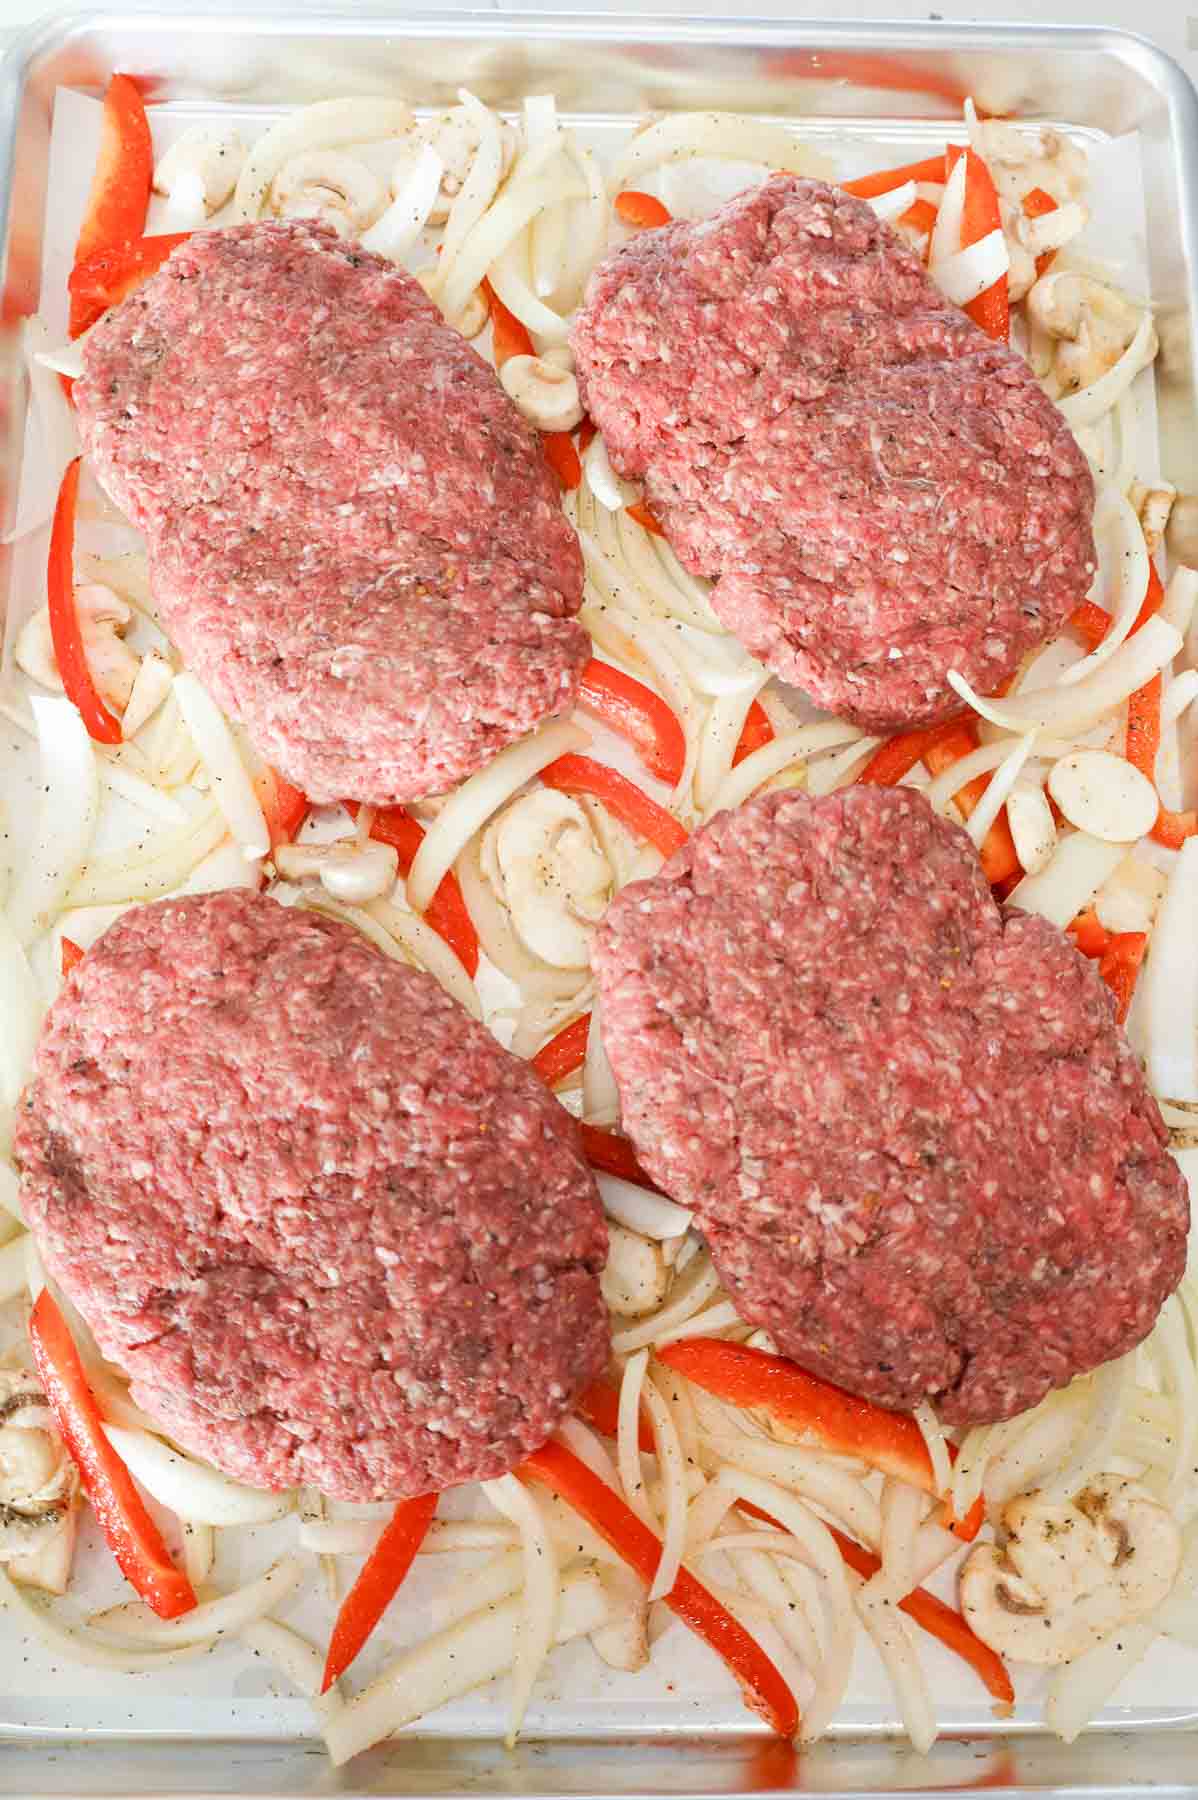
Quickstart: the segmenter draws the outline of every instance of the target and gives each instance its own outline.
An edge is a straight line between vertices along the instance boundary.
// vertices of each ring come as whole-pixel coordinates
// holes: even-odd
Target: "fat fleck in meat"
[[[857,786],[821,799],[779,792],[717,816],[654,879],[625,887],[598,930],[594,952],[608,1050],[620,1091],[624,1123],[649,1174],[695,1213],[739,1310],[806,1368],[890,1407],[908,1408],[927,1396],[953,1425],[1003,1419],[1144,1339],[1184,1270],[1189,1211],[1184,1180],[1166,1147],[1165,1129],[1097,971],[1045,920],[995,906],[968,836],[910,790]]]
[[[594,274],[572,336],[587,403],[620,474],[640,480],[685,566],[716,581],[711,601],[722,622],[779,675],[807,690],[821,704],[873,731],[939,719],[959,704],[945,682],[954,667],[986,694],[995,691],[1029,649],[1051,634],[1086,595],[1094,571],[1092,480],[1070,430],[1021,357],[989,339],[938,292],[915,255],[866,203],[822,183],[780,175],[730,203],[712,219],[639,233]]]
[[[607,1239],[599,1198],[569,1117],[525,1064],[506,1052],[426,975],[388,960],[345,925],[239,890],[131,908],[88,953],[50,1011],[16,1125],[24,1207],[49,1269],[85,1317],[105,1354],[130,1375],[132,1397],[179,1442],[237,1478],[269,1489],[307,1482],[345,1501],[397,1497],[504,1473],[552,1433],[608,1359],[608,1321],[597,1284]]]
[[[582,601],[581,558],[538,441],[483,360],[442,318],[413,277],[312,223],[263,223],[193,235],[149,282],[102,320],[88,339],[75,397],[84,444],[107,490],[149,538],[154,594],[165,624],[187,661],[269,761],[317,803],[352,797],[383,804],[446,790],[551,715],[571,707],[590,642],[574,618]]]

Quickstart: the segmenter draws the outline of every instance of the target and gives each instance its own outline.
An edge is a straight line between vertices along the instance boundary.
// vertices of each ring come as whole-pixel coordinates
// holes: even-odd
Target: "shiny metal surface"
[[[216,0],[201,11],[128,9],[75,14],[39,27],[14,44],[0,67],[0,239],[4,282],[0,329],[0,529],[9,523],[26,399],[12,352],[11,325],[37,304],[51,104],[60,83],[98,92],[114,67],[141,75],[160,99],[248,103],[313,100],[337,92],[400,92],[422,105],[443,102],[465,81],[492,104],[513,103],[525,90],[552,88],[564,107],[592,116],[698,106],[853,120],[878,115],[911,122],[955,115],[966,91],[991,110],[1022,118],[1063,120],[1107,134],[1139,131],[1146,176],[1151,281],[1163,347],[1158,367],[1163,474],[1183,488],[1198,489],[1194,332],[1198,301],[1198,98],[1181,70],[1143,39],[1100,28],[926,26],[537,14],[399,12],[390,18],[267,4],[238,11]],[[510,1755],[491,1742],[407,1737],[337,1773],[312,1743],[9,1738],[0,1742],[0,1797],[129,1796],[474,1795],[622,1797],[664,1795],[965,1793],[984,1787],[999,1796],[1050,1794],[1104,1800],[1150,1791],[1166,1800],[1198,1800],[1198,1735],[1142,1729],[1087,1736],[1072,1747],[1024,1733],[940,1742],[927,1760],[879,1737],[831,1742],[801,1753],[757,1734],[528,1742]]]

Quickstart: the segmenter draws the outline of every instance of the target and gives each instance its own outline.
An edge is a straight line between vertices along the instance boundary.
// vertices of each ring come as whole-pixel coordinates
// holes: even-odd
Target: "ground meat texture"
[[[516,410],[488,365],[448,326],[413,277],[313,223],[293,221],[197,234],[90,334],[74,395],[84,444],[107,491],[148,536],[154,593],[165,624],[187,662],[268,760],[318,803],[348,796],[386,804],[446,790],[573,700],[590,641],[575,619],[582,597],[581,557],[537,436]]]
[[[1020,356],[989,339],[937,291],[917,257],[866,203],[820,182],[778,176],[731,202],[712,219],[638,233],[594,274],[572,337],[585,398],[619,474],[644,482],[649,500],[686,568],[715,580],[712,603],[723,623],[776,672],[825,706],[873,731],[940,719],[959,704],[945,680],[954,667],[985,693],[995,692],[1027,651],[1057,629],[1089,589],[1094,569],[1092,479],[1071,432]]]
[[[408,1495],[504,1473],[549,1436],[608,1359],[608,1326],[597,1282],[607,1243],[600,1201],[568,1115],[524,1064],[506,1052],[426,975],[386,959],[346,925],[242,890],[151,904],[128,911],[87,954],[50,1012],[19,1113],[16,1142],[26,1213],[48,1267],[87,1320],[105,1354],[130,1375],[133,1398],[181,1444],[255,1487],[310,1483],[333,1497],[358,1501]]]
[[[1046,920],[995,906],[967,835],[910,790],[857,786],[817,800],[795,791],[771,794],[716,817],[653,879],[623,889],[599,929],[594,950],[607,1048],[620,1090],[624,1124],[648,1173],[694,1212],[739,1309],[805,1368],[890,1407],[907,1408],[928,1397],[953,1425],[1002,1420],[1081,1372],[1128,1351],[1147,1334],[1184,1270],[1189,1203],[1161,1121],[1098,973]]]

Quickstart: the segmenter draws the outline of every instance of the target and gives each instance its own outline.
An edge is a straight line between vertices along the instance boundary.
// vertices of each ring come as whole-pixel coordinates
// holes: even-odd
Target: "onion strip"
[[[1112,658],[1075,685],[1022,692],[1000,701],[982,699],[956,670],[948,672],[949,685],[980,716],[1001,729],[1020,735],[1030,730],[1062,732],[1084,730],[1120,704],[1168,665],[1181,648],[1181,634],[1158,617],[1153,617],[1127,639]]]
[[[228,1593],[202,1602],[191,1611],[171,1620],[159,1619],[143,1601],[127,1603],[92,1616],[89,1623],[117,1635],[137,1640],[140,1645],[167,1649],[207,1642],[219,1635],[238,1632],[286,1600],[302,1585],[306,1572],[302,1559],[293,1554],[278,1559],[263,1575]]]
[[[496,1509],[517,1526],[521,1540],[524,1574],[521,1617],[517,1636],[506,1746],[514,1748],[538,1676],[556,1639],[560,1594],[558,1558],[537,1499],[512,1473],[498,1479],[482,1482],[483,1491]]]
[[[727,112],[685,112],[671,114],[637,134],[615,162],[612,175],[613,191],[643,185],[643,178],[662,164],[698,155],[761,163],[773,170],[821,178],[832,176],[830,160],[804,143],[787,127],[761,119]]]
[[[407,105],[397,100],[365,97],[321,101],[290,113],[270,126],[254,144],[241,170],[232,202],[236,219],[246,221],[258,219],[276,176],[288,160],[304,150],[337,148],[349,144],[403,137],[414,131],[415,119]]]
[[[638,1234],[661,1242],[681,1235],[690,1229],[693,1217],[691,1211],[666,1198],[618,1177],[600,1173],[597,1182],[606,1214],[613,1221]]]
[[[284,1516],[294,1509],[294,1495],[250,1488],[226,1476],[213,1467],[170,1447],[159,1438],[111,1424],[104,1425],[106,1434],[136,1480],[159,1503],[180,1516],[204,1525],[227,1526],[262,1525]]]
[[[93,838],[99,814],[99,790],[95,755],[88,732],[76,707],[68,700],[37,695],[30,700],[37,728],[40,755],[38,819],[33,841],[28,847],[7,907],[8,922],[17,938],[26,945],[51,925],[84,864]]]
[[[270,851],[270,834],[255,789],[225,717],[193,674],[183,673],[174,678],[173,691],[181,713],[211,784],[213,796],[233,837],[248,858],[259,859]]]

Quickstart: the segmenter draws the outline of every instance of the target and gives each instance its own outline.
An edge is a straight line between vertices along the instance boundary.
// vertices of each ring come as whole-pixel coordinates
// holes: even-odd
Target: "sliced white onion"
[[[264,857],[270,850],[270,835],[254,786],[224,716],[196,678],[187,672],[175,677],[173,689],[179,708],[211,783],[213,795],[233,837],[248,858]]]
[[[912,181],[908,181],[884,194],[870,198],[868,203],[879,218],[888,222],[898,219],[914,204],[917,198],[916,184]]]
[[[771,174],[770,168],[758,161],[738,161],[717,157],[688,157],[662,165],[656,176],[658,192],[673,219],[694,220],[707,217],[737,196],[764,183]]]
[[[1198,916],[1198,838],[1190,838],[1182,845],[1173,864],[1166,893],[1158,912],[1141,984],[1148,1040],[1148,1075],[1154,1092],[1180,1100],[1198,1102],[1198,934],[1193,925]]]
[[[619,1393],[617,1437],[617,1466],[624,1499],[638,1518],[652,1529],[657,1529],[657,1522],[645,1486],[639,1442],[641,1396],[646,1376],[649,1352],[643,1346],[629,1356],[624,1366]]]
[[[509,1749],[514,1747],[538,1676],[555,1642],[559,1621],[560,1581],[557,1555],[537,1498],[512,1474],[481,1484],[488,1499],[519,1530],[524,1568],[524,1586],[505,1743]]]
[[[583,471],[590,490],[601,506],[611,512],[619,512],[637,499],[637,490],[617,476],[612,468],[602,434],[597,432],[582,456]]]
[[[520,788],[561,755],[580,749],[590,742],[589,734],[574,724],[559,721],[548,724],[529,737],[505,749],[488,766],[469,778],[460,786],[431,823],[413,861],[406,885],[408,901],[417,912],[425,911],[445,874],[474,834]]]
[[[562,311],[568,311],[580,300],[585,283],[606,246],[610,212],[602,169],[594,153],[580,144],[573,132],[566,132],[564,146],[567,158],[578,173],[584,189],[584,199],[563,208],[567,215],[566,252],[558,286],[550,297]],[[534,241],[559,209],[549,207],[534,222]]]
[[[21,1627],[30,1630],[54,1654],[83,1665],[123,1674],[154,1672],[169,1668],[179,1662],[205,1654],[211,1643],[211,1638],[175,1650],[151,1651],[124,1648],[100,1638],[84,1628],[59,1625],[48,1607],[32,1598],[28,1592],[12,1580],[4,1566],[0,1563],[0,1601],[14,1616]]]
[[[945,262],[958,253],[961,247],[967,170],[967,157],[961,156],[956,161],[945,185],[929,244],[929,268]]]
[[[615,162],[612,179],[616,189],[641,186],[644,175],[666,163],[676,163],[690,156],[706,156],[765,164],[770,170],[829,179],[834,173],[829,159],[803,143],[788,127],[745,115],[723,112],[687,112],[668,115],[637,134]]]
[[[961,307],[967,306],[1007,274],[1011,265],[1005,234],[997,227],[977,242],[930,266],[930,273],[935,284],[948,300]]]
[[[521,1616],[521,1601],[512,1598],[470,1616],[405,1653],[324,1726],[324,1740],[336,1767],[427,1713],[505,1673],[514,1662]],[[613,1621],[618,1609],[592,1566],[567,1574],[560,1586],[556,1638],[559,1644],[590,1633]]]
[[[806,787],[813,796],[819,797],[851,783],[884,740],[880,737],[862,737],[852,742],[843,750],[819,756],[806,771]]]
[[[592,1004],[583,1071],[583,1101],[585,1117],[591,1122],[608,1125],[618,1121],[620,1107],[619,1092],[611,1065],[603,1044],[600,1003],[597,996]]]
[[[719,1277],[712,1264],[710,1255],[705,1251],[695,1257],[684,1278],[677,1281],[666,1304],[659,1313],[613,1334],[612,1347],[616,1356],[624,1356],[659,1341],[662,1335],[684,1323],[700,1311],[719,1289]]]
[[[768,1439],[730,1433],[725,1423],[722,1430],[705,1427],[702,1439],[707,1449],[723,1462],[749,1473],[778,1483],[796,1493],[843,1525],[850,1533],[875,1552],[881,1549],[882,1525],[879,1503],[860,1479],[833,1465],[819,1449],[773,1442]],[[695,1397],[701,1419],[708,1417],[704,1397]]]
[[[403,259],[418,241],[435,203],[444,171],[442,159],[427,143],[422,148],[394,199],[379,218],[361,237],[362,248],[398,263]]]
[[[1046,1723],[1065,1743],[1072,1743],[1086,1725],[1103,1707],[1129,1671],[1142,1659],[1158,1634],[1155,1625],[1127,1619],[1099,1642],[1094,1648],[1054,1671],[1049,1684],[1045,1708]]]
[[[1094,382],[1057,401],[1059,409],[1073,429],[1093,425],[1111,409],[1141,371],[1153,361],[1157,348],[1157,339],[1151,312],[1146,311],[1129,346],[1114,366]]]
[[[90,739],[76,706],[64,698],[33,696],[30,701],[38,732],[40,758],[38,819],[34,839],[23,859],[7,908],[9,922],[18,939],[27,945],[53,922],[87,857],[98,818],[99,798],[96,762]]]
[[[794,1564],[803,1553],[792,1539],[768,1528],[739,1532],[726,1523],[717,1539],[705,1546],[703,1553],[727,1556],[737,1580],[749,1588],[770,1610],[772,1624],[806,1670],[816,1670],[822,1659],[820,1640],[805,1606],[796,1602],[795,1594],[778,1567],[797,1566],[810,1573],[806,1563]]]
[[[722,810],[733,810],[764,784],[792,766],[822,752],[858,742],[862,737],[858,728],[838,720],[806,726],[775,738],[743,759],[726,777],[713,796],[707,812],[709,817]]]
[[[82,337],[76,341],[45,351],[35,352],[35,360],[42,367],[71,380],[79,379],[83,375]]]
[[[241,170],[233,200],[234,216],[241,221],[258,219],[276,175],[288,160],[304,150],[337,148],[347,145],[409,136],[416,124],[409,108],[401,101],[368,97],[324,100],[290,113],[267,129],[253,146]]]
[[[1180,563],[1175,569],[1166,586],[1164,600],[1159,615],[1182,634],[1184,639],[1190,629],[1198,602],[1198,571]]]
[[[444,276],[440,291],[444,308],[451,317],[464,306],[478,284],[512,240],[544,209],[585,197],[582,185],[563,157],[560,169],[506,184],[501,194],[481,217],[463,243],[453,263]]]
[[[933,1486],[937,1494],[947,1495],[951,1486],[952,1466],[947,1435],[930,1402],[925,1400],[918,1403],[911,1411],[927,1447],[932,1473]]]
[[[1048,790],[1067,822],[1092,836],[1114,844],[1131,845],[1153,829],[1159,809],[1159,800],[1153,784],[1126,759],[1103,750],[1083,750],[1056,761],[1049,775]]]
[[[301,1586],[306,1574],[304,1559],[290,1554],[279,1559],[266,1573],[229,1593],[202,1602],[190,1612],[170,1620],[157,1617],[144,1602],[130,1602],[92,1616],[89,1623],[115,1635],[136,1640],[143,1647],[170,1649],[208,1641],[219,1635],[237,1633],[284,1602]]]
[[[655,1349],[693,1337],[713,1337],[730,1330],[744,1330],[744,1323],[735,1304],[730,1301],[720,1301],[683,1321],[665,1327],[658,1321],[653,1339]]]
[[[1002,729],[1021,735],[1029,730],[1050,731],[1059,736],[1084,730],[1116,707],[1170,663],[1181,647],[1181,635],[1158,617],[1151,618],[1121,645],[1116,654],[1082,681],[1071,685],[1022,692],[1004,700],[989,700],[979,696],[957,671],[949,671],[948,681],[956,693],[982,717]]]
[[[650,1604],[672,1592],[677,1580],[686,1543],[688,1506],[686,1467],[679,1435],[670,1409],[651,1375],[646,1374],[641,1392],[641,1401],[649,1418],[661,1480],[661,1496],[658,1509],[662,1524],[662,1552],[648,1596]]]
[[[688,674],[698,693],[718,698],[747,696],[744,703],[746,713],[753,698],[769,678],[769,672],[729,634],[717,635],[678,621],[673,627],[672,638],[676,656]]]
[[[668,1291],[671,1275],[659,1243],[609,1221],[607,1258],[600,1277],[601,1293],[609,1311],[624,1317],[641,1317],[661,1306]]]
[[[19,1196],[19,1181],[15,1170],[9,1162],[0,1159],[0,1213],[6,1216],[6,1230],[14,1225],[24,1230],[26,1223]],[[6,1019],[10,1016],[5,1009],[3,1015]]]
[[[27,1258],[24,1234],[20,1234],[0,1248],[0,1304],[7,1303],[25,1292],[27,1283]]]
[[[645,596],[650,606],[658,608],[668,617],[680,620],[713,637],[723,636],[723,628],[711,608],[702,584],[694,578],[687,577],[674,557],[671,565],[656,549],[659,544],[671,559],[673,554],[663,540],[657,538],[623,508],[609,515],[614,521],[620,561],[634,584]],[[671,571],[674,566],[686,577],[684,582],[677,581]]]
[[[155,651],[151,650],[141,658],[140,665],[121,720],[122,735],[126,742],[136,736],[163,704],[172,687],[173,672],[169,663]]]
[[[52,351],[54,346],[44,322],[34,314],[23,321],[23,346],[27,362],[34,410],[43,439],[51,477],[49,492],[54,496],[67,466],[82,451],[73,408],[63,392],[58,376],[37,359]]]
[[[0,1017],[4,1020],[0,1034],[0,1100],[3,1104],[5,1117],[4,1130],[29,1076],[44,1010],[41,996],[24,948],[5,915],[0,912]]]
[[[110,905],[124,905],[137,900],[152,899],[178,888],[226,836],[225,822],[215,804],[209,803],[185,827],[153,837],[143,849],[90,858],[66,898],[71,908]]]
[[[1139,519],[1124,494],[1111,484],[1103,487],[1096,504],[1094,526],[1101,553],[1100,575],[1102,604],[1111,615],[1111,623],[1100,645],[1061,674],[1061,685],[1075,685],[1109,660],[1129,635],[1137,617],[1147,589],[1150,567],[1148,551]]]
[[[1007,798],[1007,816],[1017,857],[1026,875],[1039,874],[1050,862],[1057,843],[1057,829],[1053,814],[1042,788],[1036,783],[1018,781]]]
[[[512,928],[508,913],[499,901],[481,866],[479,841],[475,837],[456,858],[455,870],[467,909],[488,960],[517,986],[525,1000],[564,1004],[575,1000],[587,979],[582,971],[555,969],[533,956]]]
[[[856,1598],[857,1613],[871,1638],[887,1671],[907,1736],[916,1752],[925,1756],[937,1738],[938,1730],[927,1681],[915,1644],[912,1630],[897,1605],[897,1596],[891,1589],[887,1575],[884,1571],[862,1587]]]
[[[291,1628],[271,1618],[264,1617],[241,1629],[239,1636],[248,1649],[272,1662],[300,1693],[312,1700],[319,1714],[327,1718],[340,1709],[341,1701],[335,1691],[321,1694],[325,1658],[309,1641]]]
[[[275,1493],[249,1488],[212,1467],[170,1447],[157,1437],[107,1423],[105,1433],[138,1482],[160,1503],[181,1516],[205,1525],[226,1526],[260,1525],[282,1517],[295,1509],[293,1492]]]
[[[609,1217],[633,1232],[663,1242],[670,1238],[680,1236],[689,1230],[693,1216],[690,1210],[648,1190],[617,1177],[601,1173],[596,1177],[605,1212]]]
[[[1063,930],[1078,913],[1090,905],[1099,890],[1114,872],[1126,854],[1126,845],[1106,842],[1081,831],[1061,837],[1052,859],[1038,874],[1026,876],[1011,893],[1007,902],[1010,907],[1044,916]]]
[[[529,280],[530,227],[517,234],[491,265],[487,278],[502,302],[542,343],[542,347],[566,344],[569,322],[534,292]],[[562,208],[555,208],[555,216],[559,216]]]
[[[187,823],[190,816],[184,806],[173,796],[135,774],[109,758],[101,757],[98,761],[98,773],[104,786],[110,791],[147,814],[169,824],[179,826]]]
[[[1161,704],[1160,720],[1162,733],[1173,727],[1198,697],[1198,669],[1188,669],[1176,676],[1165,689]]]
[[[1036,741],[1036,734],[1031,732],[1024,736],[999,766],[966,824],[966,829],[975,846],[980,849],[1021,773]]]
[[[185,1572],[194,1589],[198,1589],[210,1579],[215,1558],[215,1534],[213,1526],[181,1517],[182,1547]]]

